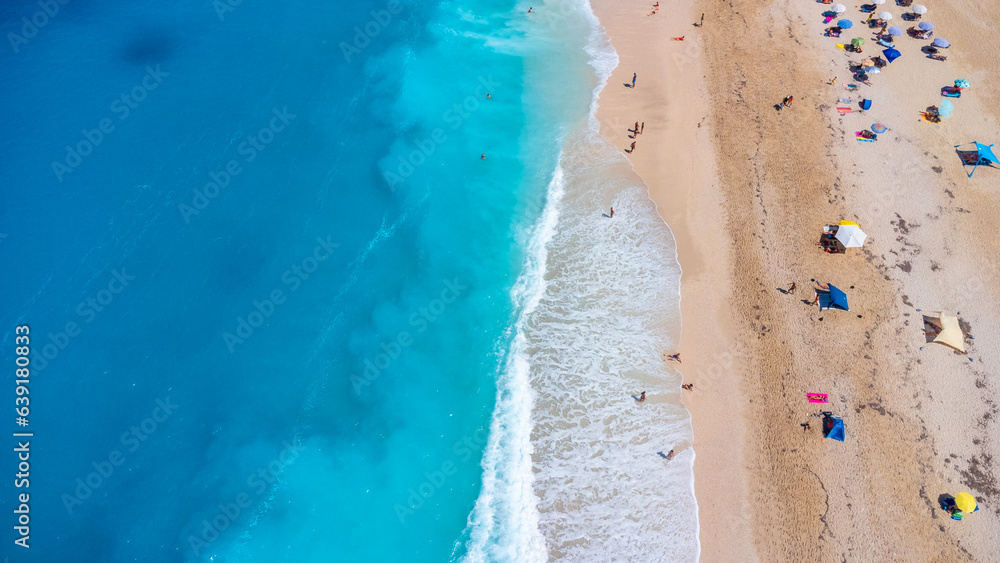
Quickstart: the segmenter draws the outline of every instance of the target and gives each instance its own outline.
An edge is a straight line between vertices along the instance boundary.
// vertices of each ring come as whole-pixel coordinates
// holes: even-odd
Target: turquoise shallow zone
[[[509,292],[521,270],[525,233],[540,212],[559,148],[552,140],[574,112],[584,112],[592,84],[581,83],[579,105],[531,104],[533,88],[555,91],[570,76],[589,76],[584,65],[528,85],[524,55],[506,46],[532,41],[510,22],[522,12],[509,2],[299,2],[294,4],[142,1],[62,4],[55,15],[38,18],[39,4],[5,2],[0,11],[9,46],[0,69],[4,129],[0,154],[0,255],[5,271],[0,311],[4,363],[12,366],[15,325],[31,327],[31,480],[25,491],[3,478],[0,497],[7,514],[18,491],[31,493],[31,550],[9,551],[18,532],[3,526],[4,551],[20,561],[441,561],[461,557],[481,479],[480,463],[496,395],[496,380],[517,314]],[[4,385],[4,403],[13,402],[12,385]]]

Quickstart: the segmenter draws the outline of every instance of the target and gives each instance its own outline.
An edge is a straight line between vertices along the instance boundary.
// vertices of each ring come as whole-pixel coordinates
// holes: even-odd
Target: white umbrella
[[[840,225],[835,236],[846,248],[861,247],[867,236],[857,225]]]
[[[917,4],[912,7],[913,14],[914,13],[922,15],[927,13],[927,9],[924,5]]]
[[[891,13],[887,12],[882,12],[878,14],[879,19],[883,20],[884,21],[888,21],[892,20],[893,17]]]
[[[846,7],[842,4],[835,4],[831,7],[831,11],[832,11],[839,14],[844,12],[846,11]]]

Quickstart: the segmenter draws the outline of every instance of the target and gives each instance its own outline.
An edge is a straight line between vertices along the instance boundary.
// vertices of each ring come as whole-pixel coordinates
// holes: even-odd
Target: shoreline
[[[646,184],[650,198],[673,235],[681,270],[681,335],[678,347],[685,363],[672,365],[695,390],[682,392],[683,403],[691,415],[695,450],[693,487],[697,505],[700,556],[707,560],[752,560],[749,506],[740,463],[745,425],[736,393],[727,392],[740,384],[734,372],[740,356],[729,308],[730,264],[722,190],[717,181],[708,89],[703,79],[702,46],[693,0],[687,0],[648,18],[640,11],[651,9],[653,2],[622,5],[605,0],[597,0],[592,7],[620,59],[599,98],[597,114],[602,137],[620,149],[629,148],[629,132],[635,120],[645,123],[633,154],[627,154],[633,168]],[[625,87],[633,72],[639,74],[635,89]],[[722,539],[715,532],[724,526],[729,531]],[[685,41],[670,41],[669,36],[685,36]]]

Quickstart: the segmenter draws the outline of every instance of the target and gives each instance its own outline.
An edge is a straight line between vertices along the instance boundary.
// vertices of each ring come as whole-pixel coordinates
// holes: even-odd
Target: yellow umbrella
[[[966,513],[970,513],[976,510],[977,507],[977,503],[974,497],[970,494],[966,492],[962,492],[955,496],[955,505],[961,510]]]

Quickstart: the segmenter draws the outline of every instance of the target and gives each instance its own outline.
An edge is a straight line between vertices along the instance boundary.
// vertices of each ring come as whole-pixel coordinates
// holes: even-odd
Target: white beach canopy
[[[846,7],[842,4],[835,4],[831,7],[831,11],[832,11],[839,14],[844,12],[846,11]]]
[[[842,222],[837,231],[835,236],[846,248],[861,247],[868,235],[862,231],[858,225],[848,222]]]
[[[892,20],[893,16],[891,13],[887,12],[882,12],[878,14],[878,18],[884,21],[888,21]]]
[[[923,5],[917,4],[912,7],[912,9],[913,13],[922,15],[927,13],[927,8]]]

